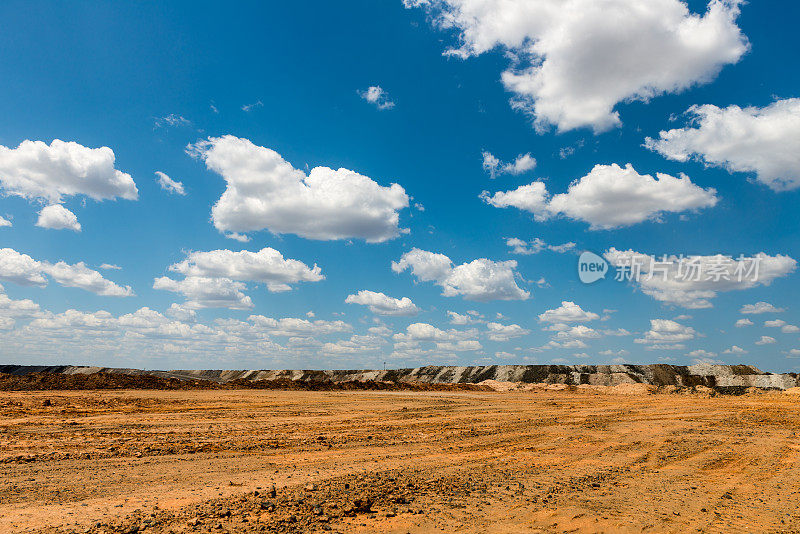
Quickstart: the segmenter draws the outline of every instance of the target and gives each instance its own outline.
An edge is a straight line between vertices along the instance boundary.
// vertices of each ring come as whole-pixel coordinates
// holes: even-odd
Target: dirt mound
[[[116,373],[66,374],[42,372],[23,375],[0,374],[0,391],[70,390],[146,389],[169,390],[222,389],[222,385],[209,381],[183,381],[176,379],[158,377],[150,375],[135,375]]]
[[[84,390],[142,389],[157,390],[221,390],[254,389],[326,391],[375,390],[388,391],[492,391],[490,387],[473,384],[432,384],[408,382],[355,381],[342,382],[320,381],[305,381],[285,379],[250,381],[244,378],[224,383],[205,380],[183,380],[147,375],[138,375],[100,372],[88,374],[65,374],[44,372],[19,375],[0,373],[0,391]]]
[[[540,384],[534,384],[519,382],[499,381],[491,379],[487,379],[478,383],[478,385],[486,387],[494,391],[502,392],[513,391],[530,391],[536,389],[543,389],[536,387]]]
[[[609,387],[608,392],[621,395],[649,395],[654,393],[657,389],[655,385],[637,383],[639,384],[618,384],[618,385]]]

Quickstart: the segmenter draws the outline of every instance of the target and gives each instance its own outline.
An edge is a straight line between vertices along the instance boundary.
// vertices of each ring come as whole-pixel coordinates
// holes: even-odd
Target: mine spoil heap
[[[800,386],[796,373],[776,374],[765,372],[753,366],[703,364],[687,366],[657,364],[651,365],[621,365],[502,365],[480,366],[428,366],[404,369],[375,370],[146,370],[82,366],[34,366],[0,365],[0,373],[19,376],[40,373],[71,375],[87,375],[103,373],[135,377],[153,376],[168,380],[201,381],[222,384],[268,381],[274,383],[280,381],[288,383],[339,384],[363,382],[406,384],[477,384],[486,380],[505,382],[616,386],[622,384],[645,384],[684,387],[704,386],[723,391],[734,391],[748,388],[775,389],[783,390]]]

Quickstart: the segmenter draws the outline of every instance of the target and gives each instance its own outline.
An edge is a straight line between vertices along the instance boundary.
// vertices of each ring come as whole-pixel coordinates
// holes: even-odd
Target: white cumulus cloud
[[[403,297],[399,299],[388,296],[383,293],[366,290],[362,290],[355,294],[348,295],[345,300],[345,303],[352,304],[358,304],[368,306],[371,312],[379,315],[396,316],[411,316],[415,315],[419,312],[419,308],[407,297]]]
[[[736,345],[732,345],[731,347],[726,349],[722,351],[722,354],[746,354],[748,351]]]
[[[69,264],[63,261],[53,263],[36,260],[27,254],[23,254],[11,248],[2,248],[0,252],[0,279],[23,285],[36,285],[42,287],[47,286],[49,277],[62,286],[79,288],[99,295],[125,297],[135,295],[129,286],[120,286],[113,282],[106,279],[98,272],[87,267],[85,263]]]
[[[656,177],[639,174],[629,163],[623,168],[616,164],[606,165],[597,165],[586,175],[570,184],[567,192],[550,196],[543,182],[537,181],[513,190],[491,194],[486,190],[480,195],[484,201],[497,208],[514,207],[532,213],[536,220],[542,221],[560,215],[589,223],[592,230],[630,226],[648,220],[659,220],[663,213],[693,211],[714,206],[717,202],[716,191],[712,188],[704,189],[691,182],[688,176],[682,175],[677,178],[667,174],[657,173]]]
[[[513,260],[496,262],[485,258],[476,259],[470,262],[454,266],[452,260],[445,255],[414,248],[402,256],[398,262],[392,262],[392,270],[399,273],[409,269],[419,281],[431,281],[443,288],[442,295],[448,297],[461,296],[469,300],[483,301],[498,300],[525,300],[530,297],[530,293],[520,288],[517,284],[518,276],[516,272],[517,262]]]
[[[209,169],[221,175],[227,183],[226,190],[212,208],[212,222],[220,232],[241,233],[266,229],[276,234],[295,234],[309,239],[326,240],[357,238],[372,243],[382,242],[399,236],[404,230],[399,228],[399,211],[409,206],[409,199],[403,187],[397,184],[384,187],[368,177],[344,168],[336,170],[326,167],[314,167],[308,174],[294,167],[273,150],[255,145],[251,141],[228,135],[199,142],[188,147],[189,152],[202,158]]]
[[[571,301],[562,301],[561,305],[557,308],[548,310],[538,316],[539,321],[544,323],[561,324],[566,324],[578,322],[585,322],[599,319],[599,315],[593,312],[583,310],[579,305]]]
[[[671,160],[684,161],[694,157],[708,165],[722,167],[731,172],[754,173],[759,181],[776,191],[790,190],[800,188],[800,97],[783,100],[778,100],[763,108],[731,106],[723,108],[712,105],[693,106],[686,112],[692,116],[692,123],[687,127],[660,132],[658,139],[647,138],[644,145]]]
[[[14,149],[0,145],[0,187],[8,194],[22,197],[29,200],[40,200],[59,204],[65,197],[84,195],[98,201],[119,198],[134,200],[138,199],[138,191],[131,176],[114,168],[115,162],[114,152],[108,147],[91,149],[74,142],[64,142],[56,139],[49,145],[41,141],[26,140]]]
[[[504,86],[515,95],[511,105],[532,115],[538,128],[556,125],[559,131],[588,126],[599,132],[620,124],[619,113],[614,109],[618,103],[634,100],[646,101],[661,94],[679,92],[695,85],[711,81],[725,64],[736,63],[748,48],[747,39],[736,24],[740,1],[711,0],[704,15],[691,12],[685,2],[678,0],[608,0],[601,2],[593,0],[404,0],[406,7],[423,6],[431,12],[438,27],[458,32],[460,45],[447,53],[464,58],[477,56],[496,48],[504,49],[512,64],[501,76]]]
[[[414,323],[407,326],[405,333],[394,334],[395,350],[403,351],[417,347],[420,342],[433,342],[438,350],[456,352],[481,350],[482,346],[477,339],[478,333],[475,329],[463,331],[453,329],[445,331],[427,323]]]
[[[481,323],[485,321],[481,315],[477,314],[477,312],[474,313],[468,312],[465,314],[460,314],[454,311],[447,311],[447,315],[448,315],[450,319],[450,323],[454,325],[461,325],[476,324]]]
[[[663,348],[680,348],[678,344],[696,337],[697,333],[692,327],[683,325],[673,320],[661,319],[650,319],[651,329],[645,333],[643,337],[634,340],[635,343],[650,344],[654,349]]]
[[[51,229],[67,229],[77,232],[81,232],[81,224],[79,223],[75,214],[59,204],[54,204],[45,207],[40,211],[36,226]]]
[[[530,331],[521,327],[520,325],[516,324],[505,325],[494,322],[490,322],[486,325],[489,332],[488,336],[490,340],[501,342],[524,336],[530,333]]]
[[[739,313],[746,314],[780,313],[785,309],[776,307],[770,303],[762,301],[760,301],[753,304],[747,304],[742,306]]]
[[[256,252],[242,250],[237,252],[225,249],[218,250],[190,252],[184,260],[170,266],[169,270],[190,277],[225,278],[242,281],[260,282],[266,284],[268,290],[274,292],[292,290],[290,284],[301,282],[317,282],[325,279],[316,263],[313,268],[298,260],[286,258],[278,251],[269,246]]]
[[[292,290],[291,284],[302,282],[318,282],[325,278],[316,264],[313,268],[298,260],[284,258],[280,251],[267,247],[257,252],[221,250],[190,252],[184,260],[170,266],[168,270],[185,276],[184,280],[175,280],[168,277],[156,278],[153,288],[180,293],[187,298],[186,307],[192,309],[214,307],[225,307],[233,309],[248,309],[253,307],[251,299],[243,292],[247,287],[245,282],[263,283],[271,293]]]
[[[168,277],[159,277],[154,280],[153,288],[182,294],[187,300],[184,306],[189,309],[210,308],[220,307],[243,310],[253,308],[252,299],[242,291],[246,288],[246,284],[226,278],[188,277],[182,280],[175,280]]]
[[[534,169],[536,165],[536,159],[532,157],[530,153],[520,154],[511,162],[503,163],[495,156],[487,151],[482,152],[482,164],[483,168],[490,176],[493,180],[499,174],[505,174],[518,175],[528,171]]]

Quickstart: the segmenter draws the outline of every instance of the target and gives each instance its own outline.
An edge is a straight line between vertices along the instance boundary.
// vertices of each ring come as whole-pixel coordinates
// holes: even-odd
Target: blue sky
[[[592,16],[592,2],[571,0],[568,8],[550,10],[551,2],[399,1],[393,2],[211,4],[4,2],[0,10],[0,346],[2,363],[234,368],[415,366],[430,363],[752,363],[772,371],[797,370],[800,347],[797,276],[800,170],[800,73],[793,66],[798,5],[661,0],[632,15],[633,0],[608,0],[603,16]],[[578,255],[586,249],[610,259],[640,255],[751,258],[762,252],[761,271],[754,281],[623,283],[608,278],[586,285],[577,278]],[[183,185],[183,195],[161,187],[156,171]]]

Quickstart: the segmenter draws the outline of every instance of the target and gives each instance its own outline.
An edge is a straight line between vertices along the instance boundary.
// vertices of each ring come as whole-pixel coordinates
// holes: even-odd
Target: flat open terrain
[[[658,395],[628,396],[588,392],[545,391],[506,393],[478,392],[330,392],[245,390],[241,391],[53,391],[0,393],[0,532],[393,532],[677,532],[800,531],[800,397],[779,393],[741,396]]]

